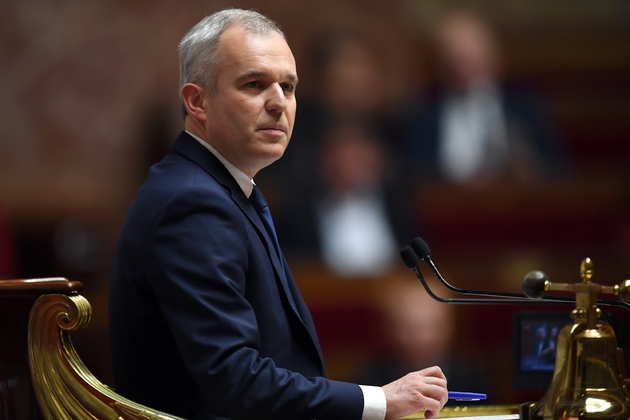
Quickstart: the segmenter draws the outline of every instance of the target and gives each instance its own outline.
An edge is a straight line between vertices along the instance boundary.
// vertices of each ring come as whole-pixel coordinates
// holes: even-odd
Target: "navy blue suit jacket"
[[[115,387],[118,393],[142,404],[186,418],[213,419],[361,419],[364,397],[358,385],[325,379],[321,351],[312,320],[285,262],[283,269],[263,223],[235,180],[217,158],[189,135],[183,132],[176,141],[170,154],[151,169],[147,180],[140,190],[124,223],[114,257],[110,280],[109,312]]]

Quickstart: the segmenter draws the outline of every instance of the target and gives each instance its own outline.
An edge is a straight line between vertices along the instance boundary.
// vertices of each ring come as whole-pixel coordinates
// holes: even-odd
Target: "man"
[[[258,171],[281,157],[290,140],[296,108],[295,89],[298,81],[294,58],[277,24],[253,11],[225,10],[203,19],[180,42],[181,97],[185,111],[185,131],[178,137],[169,155],[152,168],[125,221],[116,250],[110,282],[110,323],[116,392],[145,405],[183,417],[199,419],[394,419],[425,408],[429,417],[435,416],[446,401],[446,380],[437,366],[410,374],[382,388],[361,386],[326,379],[319,345],[313,324],[276,241],[274,231],[253,179]]]
[[[409,127],[409,154],[414,168],[419,168],[422,180],[440,181],[460,185],[490,186],[499,181],[509,180],[526,185],[542,182],[562,174],[565,160],[559,146],[554,127],[542,101],[528,89],[519,88],[505,79],[501,72],[501,52],[496,40],[487,24],[476,14],[462,10],[448,11],[437,23],[434,40],[437,54],[440,86],[418,102],[417,109],[412,110]]]

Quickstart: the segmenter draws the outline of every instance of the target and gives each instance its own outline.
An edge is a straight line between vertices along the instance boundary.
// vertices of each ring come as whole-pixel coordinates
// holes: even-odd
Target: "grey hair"
[[[189,30],[179,43],[180,93],[182,87],[187,83],[195,83],[209,90],[211,94],[216,95],[217,91],[217,84],[216,77],[218,65],[222,59],[217,52],[221,35],[231,26],[236,25],[250,32],[261,34],[279,33],[285,39],[284,34],[277,23],[263,15],[253,10],[234,9],[230,8],[215,13],[206,17]]]

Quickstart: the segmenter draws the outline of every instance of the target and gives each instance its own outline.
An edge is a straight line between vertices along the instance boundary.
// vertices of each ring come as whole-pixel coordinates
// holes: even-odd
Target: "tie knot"
[[[256,209],[257,210],[259,211],[268,207],[268,205],[265,199],[257,186],[254,185],[252,192],[249,198],[252,203]]]

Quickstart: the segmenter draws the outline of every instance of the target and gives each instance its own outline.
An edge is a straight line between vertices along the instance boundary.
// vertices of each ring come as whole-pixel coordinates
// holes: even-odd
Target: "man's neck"
[[[252,191],[253,185],[253,179],[251,178],[231,163],[207,141],[189,130],[185,131],[212,153],[226,168],[237,182],[245,195],[249,197]]]

